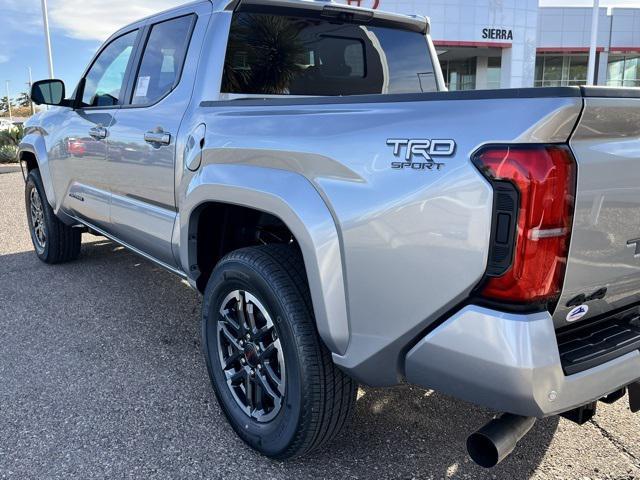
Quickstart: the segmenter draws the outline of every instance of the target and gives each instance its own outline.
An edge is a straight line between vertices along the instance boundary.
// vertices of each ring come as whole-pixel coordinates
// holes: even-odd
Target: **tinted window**
[[[395,93],[413,93],[437,90],[436,83],[426,38],[419,33],[382,27],[332,23],[319,19],[246,13],[234,14],[227,50],[222,88],[223,93],[289,95],[345,95]]]
[[[83,94],[83,103],[88,106],[114,106],[120,103],[120,94],[124,84],[125,76],[137,34],[137,30],[113,40],[100,54],[85,77],[86,81]]]
[[[133,95],[132,103],[138,105],[155,103],[173,89],[180,75],[187,49],[192,24],[194,17],[191,15],[167,21],[154,25],[148,39],[136,79]]]

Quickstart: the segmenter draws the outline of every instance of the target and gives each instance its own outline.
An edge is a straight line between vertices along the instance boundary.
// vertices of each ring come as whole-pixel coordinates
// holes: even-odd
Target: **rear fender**
[[[217,164],[209,164],[188,180],[180,205],[180,261],[191,282],[195,283],[194,274],[197,270],[192,267],[197,257],[195,242],[189,240],[190,226],[197,208],[206,202],[222,202],[252,208],[272,214],[284,222],[295,237],[303,254],[318,330],[324,342],[331,351],[342,354],[346,351],[349,339],[349,330],[342,257],[338,233],[335,222],[326,204],[314,187],[304,176],[293,172],[256,166]]]

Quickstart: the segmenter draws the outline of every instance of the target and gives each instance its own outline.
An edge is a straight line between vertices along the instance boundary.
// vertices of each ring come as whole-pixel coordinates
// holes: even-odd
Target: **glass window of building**
[[[607,85],[617,87],[640,87],[640,56],[636,55],[609,55],[608,66]]]
[[[487,89],[497,89],[501,87],[501,57],[488,57],[487,82]]]
[[[565,86],[586,85],[587,75],[588,55],[569,55],[543,54],[537,56],[536,62],[535,81],[535,86],[542,87],[552,87]]]
[[[538,87],[542,86],[544,67],[544,63],[545,57],[540,55],[536,56],[535,72],[534,81],[534,86]]]
[[[441,65],[447,88],[451,91],[464,90],[474,90],[476,86],[476,58],[466,58],[468,59],[454,60],[449,60],[441,61]]]
[[[562,82],[563,60],[563,56],[557,56],[545,55],[540,58],[540,73],[536,76],[540,78],[540,80],[536,86],[549,87],[560,86]]]
[[[578,85],[585,85],[587,80],[588,70],[588,55],[578,55],[569,57],[568,76],[568,80],[567,85],[571,86]]]

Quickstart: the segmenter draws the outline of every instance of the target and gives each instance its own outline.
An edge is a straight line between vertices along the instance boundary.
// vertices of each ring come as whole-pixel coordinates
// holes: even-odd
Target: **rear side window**
[[[193,14],[159,23],[152,27],[143,55],[139,70],[137,75],[133,93],[132,104],[139,105],[153,104],[161,99],[171,91],[179,79],[187,49],[194,19]]]
[[[236,13],[233,18],[226,55],[222,89],[222,93],[243,94],[327,96],[340,95],[415,93],[437,90],[433,66],[425,36],[419,33],[397,29],[365,25],[331,23],[325,20],[300,17],[246,13]]]

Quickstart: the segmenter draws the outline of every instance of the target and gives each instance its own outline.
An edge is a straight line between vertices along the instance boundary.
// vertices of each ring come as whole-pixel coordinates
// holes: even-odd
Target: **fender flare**
[[[28,152],[34,155],[38,166],[48,201],[54,211],[57,211],[56,198],[50,171],[46,146],[42,135],[34,133],[29,133],[23,138],[18,147],[18,157],[21,161],[21,156],[23,152]],[[26,181],[26,172],[23,166],[23,174]]]
[[[192,273],[195,256],[196,242],[190,241],[191,221],[199,206],[209,202],[227,203],[251,208],[272,214],[284,222],[296,238],[302,252],[310,289],[318,331],[326,345],[333,353],[344,354],[347,349],[350,336],[341,246],[336,224],[326,203],[308,179],[297,173],[265,167],[223,164],[210,164],[205,166],[194,176],[183,182],[185,195],[180,202],[180,262],[188,275]]]

